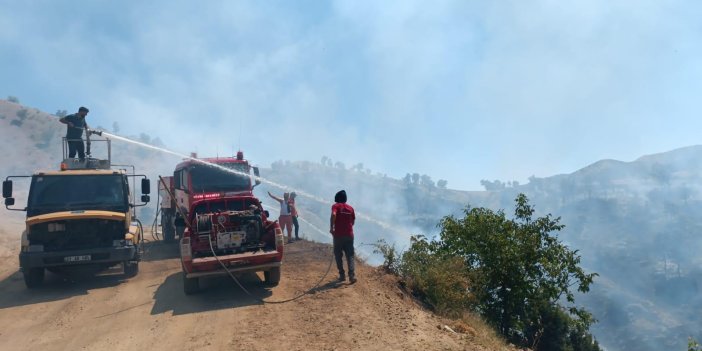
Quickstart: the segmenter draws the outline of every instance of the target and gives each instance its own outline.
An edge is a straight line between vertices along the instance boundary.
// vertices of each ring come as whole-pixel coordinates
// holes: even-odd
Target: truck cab
[[[84,161],[64,159],[59,171],[39,171],[30,176],[9,176],[3,183],[3,195],[6,207],[11,210],[26,211],[25,229],[22,234],[19,258],[20,266],[27,288],[38,287],[43,281],[45,270],[57,272],[75,267],[88,265],[100,269],[119,264],[123,265],[125,275],[134,276],[138,273],[139,247],[142,237],[142,232],[132,211],[135,206],[131,197],[129,177],[142,177],[142,205],[149,201],[150,183],[144,176],[129,175],[124,169],[111,169],[110,160],[88,159]],[[13,195],[13,178],[31,178],[25,209],[14,208],[15,202]]]

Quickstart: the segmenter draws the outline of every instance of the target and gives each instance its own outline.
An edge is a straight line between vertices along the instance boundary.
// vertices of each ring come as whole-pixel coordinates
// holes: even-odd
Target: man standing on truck
[[[74,158],[78,154],[80,161],[84,161],[85,157],[84,144],[82,138],[83,130],[88,127],[85,118],[89,112],[88,108],[81,106],[77,113],[66,116],[59,119],[60,122],[67,125],[66,141],[67,141],[69,152],[68,158]]]
[[[280,226],[283,231],[285,231],[287,227],[288,239],[288,243],[292,243],[292,218],[290,206],[289,201],[289,193],[285,192],[282,199],[273,195],[268,191],[268,195],[275,200],[279,202],[280,206],[279,223]]]
[[[355,213],[354,208],[347,204],[347,196],[345,190],[341,190],[335,194],[335,204],[331,207],[330,228],[330,232],[333,236],[333,245],[334,253],[339,274],[339,282],[344,282],[346,277],[343,267],[342,253],[346,255],[350,284],[356,284],[354,254],[354,241],[353,226],[355,222]]]

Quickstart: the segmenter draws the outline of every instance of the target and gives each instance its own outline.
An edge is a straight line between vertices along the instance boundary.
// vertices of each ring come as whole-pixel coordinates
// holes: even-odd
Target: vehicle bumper
[[[138,259],[136,246],[124,246],[122,247],[116,247],[98,248],[78,250],[43,252],[21,252],[19,256],[20,267],[24,268],[43,267],[71,266],[91,264],[114,263]],[[64,258],[72,256],[83,256],[90,255],[91,259],[86,261],[66,262]]]
[[[281,266],[281,262],[271,262],[269,263],[252,266],[228,267],[229,272],[234,273],[255,272],[268,270],[272,268],[279,267]],[[223,276],[228,275],[227,271],[222,268],[210,271],[197,271],[190,273],[185,272],[186,278],[198,278],[202,277]]]
[[[282,262],[282,254],[277,251],[268,251],[270,252],[248,253],[236,254],[219,256],[219,262],[213,257],[208,257],[196,258],[191,261],[183,261],[184,272],[187,278],[227,275],[227,271],[221,266],[220,261],[226,266],[230,273],[238,273],[264,271],[281,266]]]

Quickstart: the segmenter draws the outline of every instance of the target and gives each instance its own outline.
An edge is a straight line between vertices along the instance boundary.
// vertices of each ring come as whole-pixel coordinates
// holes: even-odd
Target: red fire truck
[[[188,215],[191,205],[194,201],[236,195],[253,195],[253,188],[261,183],[258,179],[252,185],[250,174],[253,169],[254,176],[259,177],[258,167],[252,167],[244,157],[243,152],[239,151],[235,157],[223,157],[195,159],[197,155],[193,154],[193,159],[187,159],[176,166],[173,176],[162,177],[171,191],[165,191],[163,182],[159,182],[161,222],[165,241],[172,241],[177,237],[181,238],[185,227],[176,225],[175,220],[183,214]]]
[[[162,220],[165,238],[170,240],[180,232],[180,248],[183,271],[184,291],[190,295],[199,289],[199,278],[233,273],[263,271],[265,283],[272,286],[277,285],[280,279],[284,245],[282,232],[278,223],[270,220],[268,212],[263,210],[260,200],[253,195],[253,188],[260,184],[258,168],[250,166],[240,150],[234,158],[189,159],[179,164],[176,168],[173,177],[165,177],[158,187],[164,197],[162,204]],[[255,178],[253,185],[251,173],[252,168]],[[169,189],[164,188],[164,181]]]

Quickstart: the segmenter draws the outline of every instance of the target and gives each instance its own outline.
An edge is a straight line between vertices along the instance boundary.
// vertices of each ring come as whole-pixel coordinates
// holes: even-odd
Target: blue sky
[[[90,106],[89,124],[110,127],[117,120],[123,134],[145,133],[160,138],[175,151],[220,155],[241,145],[249,158],[265,166],[278,159],[319,161],[324,154],[349,166],[362,161],[371,170],[398,177],[413,171],[448,180],[450,188],[479,189],[480,178],[525,181],[527,177],[568,173],[605,157],[630,161],[642,155],[700,143],[702,100],[702,3],[694,1],[373,1],[247,1],[119,1],[0,1],[0,17],[0,96],[16,95],[25,104],[50,112],[65,109],[71,112],[81,105]]]

